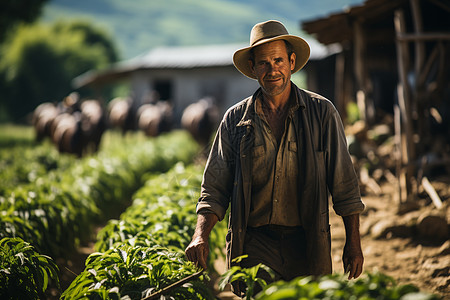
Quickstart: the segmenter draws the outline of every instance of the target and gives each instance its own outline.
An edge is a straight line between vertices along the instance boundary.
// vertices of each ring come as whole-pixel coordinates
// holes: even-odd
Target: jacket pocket
[[[258,145],[260,146],[255,146],[253,149],[253,153],[252,153],[254,158],[259,157],[263,155],[264,155],[265,151],[264,150],[264,145]]]

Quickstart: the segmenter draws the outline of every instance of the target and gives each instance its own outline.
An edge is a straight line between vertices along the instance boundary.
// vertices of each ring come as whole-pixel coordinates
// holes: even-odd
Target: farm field
[[[208,274],[200,274],[192,264],[186,261],[183,252],[192,235],[195,225],[195,205],[200,189],[203,161],[198,158],[199,148],[185,132],[175,131],[153,139],[135,133],[124,136],[114,131],[106,132],[99,153],[78,159],[73,156],[59,154],[50,143],[34,144],[31,128],[0,127],[0,203],[3,212],[0,221],[0,238],[20,237],[33,246],[41,272],[35,285],[41,287],[50,287],[44,291],[35,291],[43,299],[72,299],[89,295],[89,299],[114,299],[127,296],[131,299],[138,299],[159,293],[175,282],[188,278],[190,282],[167,291],[174,299],[230,299],[230,292],[219,293],[216,282],[206,283],[206,277],[217,279],[223,272],[223,251],[226,222],[219,223],[211,236],[211,251]],[[383,296],[378,299],[398,299],[402,293],[422,291],[423,299],[439,299],[430,293],[450,298],[449,284],[450,246],[448,241],[435,242],[419,240],[413,235],[401,236],[390,227],[376,237],[376,229],[382,219],[399,219],[396,212],[393,186],[383,182],[381,197],[366,193],[363,199],[368,208],[361,218],[362,243],[365,256],[365,273],[361,280],[348,282],[340,276],[342,269],[340,260],[344,239],[343,225],[337,216],[331,214],[334,276],[323,279],[321,284],[303,281],[304,287],[311,286],[309,293],[318,299],[337,294],[336,289],[349,292],[335,299],[345,299],[359,288],[360,295]],[[302,293],[299,284],[276,283],[271,291]],[[432,210],[432,205],[425,200],[421,210],[417,210],[414,215],[404,214],[401,221]],[[60,267],[57,275],[47,258],[38,255],[48,255]],[[277,297],[275,292],[255,299],[294,299]],[[1,289],[5,291],[9,276],[0,276]],[[445,198],[444,190],[449,188],[444,184],[435,187]],[[54,276],[59,276],[61,290],[56,289]],[[329,284],[329,294],[320,290]],[[8,294],[14,300],[18,294]]]

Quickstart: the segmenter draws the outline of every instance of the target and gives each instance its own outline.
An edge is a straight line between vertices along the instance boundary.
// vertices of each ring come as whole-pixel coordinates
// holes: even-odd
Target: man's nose
[[[277,70],[276,64],[274,62],[270,62],[269,64],[268,62],[268,70],[267,70],[269,74],[271,73],[275,73]]]

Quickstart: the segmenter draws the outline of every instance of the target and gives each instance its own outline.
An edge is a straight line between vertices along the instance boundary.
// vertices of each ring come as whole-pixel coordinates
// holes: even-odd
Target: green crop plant
[[[61,257],[66,258],[80,243],[90,237],[92,233],[91,227],[100,221],[110,218],[111,214],[122,209],[129,204],[133,192],[148,178],[149,174],[167,171],[170,167],[179,161],[190,162],[196,153],[198,147],[187,133],[180,131],[175,131],[169,134],[163,135],[155,139],[144,139],[138,135],[119,140],[120,136],[111,135],[106,139],[101,151],[94,155],[75,161],[68,167],[56,168],[28,183],[18,185],[5,195],[0,195],[0,208],[3,212],[0,216],[0,237],[20,237],[35,246],[38,251],[54,257]]]
[[[171,250],[183,253],[190,241],[194,232],[197,217],[195,211],[196,204],[200,193],[203,165],[190,165],[185,167],[183,163],[177,163],[169,172],[150,178],[141,189],[134,194],[132,205],[120,216],[120,220],[110,220],[97,236],[97,242],[95,246],[97,251],[105,251],[113,247],[126,243],[133,245],[140,244],[153,244],[165,246]],[[214,260],[219,256],[224,256],[223,250],[225,245],[226,223],[221,221],[215,227],[210,236],[210,253],[209,266],[212,271]]]
[[[223,290],[225,288],[226,284],[236,282],[236,283],[241,282],[245,285],[245,300],[251,300],[254,294],[255,288],[263,288],[267,285],[266,281],[258,276],[260,271],[264,271],[268,273],[273,279],[273,272],[270,268],[265,265],[261,263],[249,268],[243,268],[238,265],[240,262],[248,257],[248,255],[243,255],[233,259],[233,262],[238,264],[233,266],[224,273],[221,277],[219,284],[219,288]]]
[[[386,300],[406,299],[435,300],[440,299],[436,295],[420,292],[416,286],[410,284],[404,285],[397,285],[393,278],[382,273],[376,272],[374,273],[364,273],[360,278],[353,280],[348,280],[346,276],[341,274],[335,274],[323,276],[315,279],[312,277],[300,277],[288,282],[282,281],[275,282],[269,285],[260,293],[254,298],[257,300],[282,300],[315,299],[344,300],[358,299],[369,300],[381,299]]]
[[[142,299],[157,293],[161,295],[158,299],[175,299],[179,300],[186,299],[214,299],[210,291],[200,278],[196,278],[180,286],[163,290],[172,284],[198,272],[197,268],[190,262],[184,260],[183,255],[159,246],[138,246],[122,245],[116,248],[112,248],[104,253],[95,253],[90,255],[86,261],[86,268],[72,283],[67,290],[63,292],[61,299]]]
[[[19,238],[4,238],[0,240],[0,299],[44,299],[44,292],[46,291],[50,281],[53,281],[56,286],[59,286],[58,271],[58,267],[50,257],[37,253],[31,245]]]
[[[5,196],[11,193],[19,185],[34,183],[41,178],[47,176],[48,173],[54,170],[67,170],[76,161],[75,157],[64,154],[59,154],[50,143],[44,143],[40,144],[18,145],[10,147],[0,148],[0,180],[2,184],[0,186],[0,196]]]

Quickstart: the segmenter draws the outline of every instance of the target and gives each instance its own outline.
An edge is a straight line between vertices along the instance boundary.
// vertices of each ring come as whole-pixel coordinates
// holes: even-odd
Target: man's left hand
[[[360,244],[358,242],[356,245],[350,242],[350,244],[346,244],[344,248],[343,257],[343,262],[345,273],[349,272],[348,279],[357,278],[361,275],[363,267],[364,259]]]

